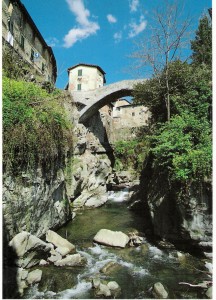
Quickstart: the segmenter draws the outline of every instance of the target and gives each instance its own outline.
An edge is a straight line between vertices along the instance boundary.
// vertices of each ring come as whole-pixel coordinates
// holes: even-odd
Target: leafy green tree
[[[206,177],[210,177],[211,171],[212,146],[211,141],[211,127],[205,117],[199,119],[194,113],[185,113],[180,116],[178,115],[171,118],[170,122],[166,122],[157,132],[152,138],[152,147],[151,149],[154,156],[154,167],[159,168],[167,174],[170,182],[179,182],[187,184],[192,182],[201,183]]]
[[[169,90],[170,108],[172,115],[168,123],[166,120],[166,107],[164,104],[164,96],[166,93],[166,69],[164,69],[157,75],[143,83],[136,86],[134,93],[134,102],[146,105],[152,113],[152,121],[154,126],[151,127],[151,143],[152,163],[155,169],[159,170],[165,174],[171,184],[179,183],[188,188],[193,183],[200,185],[207,178],[211,178],[212,168],[212,157],[211,114],[212,96],[211,41],[210,35],[211,30],[208,18],[204,17],[200,22],[195,41],[191,43],[193,52],[192,57],[193,60],[191,64],[177,60],[168,64],[169,74]]]
[[[193,61],[193,63],[198,64],[205,64],[211,67],[212,63],[212,28],[210,19],[206,16],[205,16],[200,20],[198,29],[196,32],[195,40],[191,41],[191,48],[193,52],[191,57]]]
[[[172,111],[172,115],[180,114],[186,111],[192,111],[198,115],[203,117],[203,115],[210,117],[210,111],[212,98],[211,79],[211,70],[206,66],[201,67],[188,64],[188,63],[177,60],[169,64],[170,99],[170,106]],[[143,83],[137,85],[133,94],[135,103],[141,103],[148,107],[152,114],[152,122],[166,122],[166,107],[163,100],[165,89],[166,89],[165,76],[164,72],[159,74],[160,86],[158,83],[158,78],[152,78]]]

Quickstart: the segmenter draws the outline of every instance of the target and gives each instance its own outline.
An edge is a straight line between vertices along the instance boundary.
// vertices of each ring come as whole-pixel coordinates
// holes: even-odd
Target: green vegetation
[[[17,81],[3,76],[3,140],[4,144],[3,151],[3,161],[4,171],[11,172],[16,174],[25,169],[29,170],[33,167],[40,165],[46,170],[51,170],[56,164],[63,165],[66,152],[72,150],[72,129],[71,125],[68,121],[62,104],[64,95],[61,92],[56,90],[50,94],[35,84],[22,81]]]
[[[115,164],[115,168],[117,171],[128,170],[139,172],[142,170],[144,160],[148,155],[149,148],[149,144],[148,141],[147,141],[135,139],[134,140],[126,141],[120,141],[116,142],[114,146]]]
[[[193,114],[182,114],[171,118],[170,122],[167,122],[159,127],[152,139],[152,145],[151,150],[154,156],[154,166],[161,169],[161,173],[167,173],[170,181],[179,181],[183,183],[194,182],[202,182],[205,177],[209,177],[211,174],[211,159],[212,155],[211,150],[211,129],[208,123],[205,119],[200,120]]]
[[[150,146],[150,152],[152,155],[152,163],[154,168],[160,170],[160,174],[165,174],[171,183],[179,183],[185,186],[189,186],[193,183],[201,184],[207,178],[211,178],[212,144],[212,139],[211,135],[212,127],[211,113],[212,99],[212,81],[211,58],[211,27],[208,18],[204,17],[200,22],[199,29],[196,33],[195,40],[191,43],[193,52],[191,58],[193,62],[189,63],[178,60],[169,63],[169,88],[170,110],[171,117],[167,122],[167,110],[164,99],[166,92],[166,85],[167,75],[165,70],[143,83],[137,85],[134,94],[134,99],[135,103],[141,103],[149,107],[152,113],[152,121],[151,132],[149,136]],[[138,136],[142,139],[142,133]]]
[[[194,63],[199,65],[200,64],[205,64],[209,66],[211,69],[212,61],[212,30],[210,21],[208,17],[204,16],[200,21],[198,29],[196,32],[196,36],[194,41],[191,42],[191,48],[193,51],[192,58]]]

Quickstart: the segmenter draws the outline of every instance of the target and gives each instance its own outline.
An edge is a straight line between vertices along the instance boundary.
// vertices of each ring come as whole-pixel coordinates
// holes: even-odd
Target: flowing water
[[[158,248],[149,242],[144,238],[143,244],[138,247],[127,247],[124,249],[119,249],[103,246],[93,243],[93,238],[98,231],[103,228],[126,233],[136,230],[142,233],[143,227],[143,218],[139,216],[127,208],[128,190],[118,192],[109,192],[109,200],[103,207],[95,209],[79,211],[76,218],[58,231],[61,236],[66,238],[76,246],[78,252],[86,258],[88,264],[84,267],[57,267],[53,266],[41,267],[43,274],[41,283],[27,290],[25,298],[50,299],[89,299],[96,298],[91,283],[91,279],[98,277],[102,280],[109,281],[115,281],[120,285],[121,289],[120,299],[145,299],[153,298],[151,294],[151,288],[154,283],[161,282],[169,293],[169,298],[182,299],[195,299],[206,298],[203,293],[202,289],[179,284],[181,282],[185,282],[196,284],[205,280],[209,280],[206,274],[205,261],[187,254],[185,254],[179,258],[177,254],[177,250],[163,250]],[[107,273],[102,273],[101,270],[108,262],[114,262],[117,264]]]

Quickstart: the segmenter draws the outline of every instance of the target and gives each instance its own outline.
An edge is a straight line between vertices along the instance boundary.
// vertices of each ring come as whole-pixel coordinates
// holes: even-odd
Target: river
[[[187,253],[181,253],[174,249],[170,250],[160,249],[148,241],[144,238],[143,244],[138,247],[128,247],[124,249],[116,249],[92,243],[94,235],[103,228],[126,233],[136,230],[142,235],[143,229],[143,218],[127,208],[128,192],[125,190],[118,192],[110,192],[108,202],[100,208],[88,210],[82,210],[78,212],[76,218],[57,231],[57,233],[66,238],[76,246],[78,252],[84,256],[87,260],[87,265],[84,267],[59,267],[51,266],[39,268],[43,271],[42,281],[37,285],[27,290],[24,297],[34,299],[89,299],[96,298],[92,288],[91,279],[97,277],[103,280],[112,281],[116,281],[121,288],[120,299],[147,299],[152,298],[151,289],[154,283],[161,282],[168,292],[169,298],[180,299],[195,299],[206,298],[201,288],[194,288],[178,283],[183,282],[195,284],[209,279],[206,273],[205,260],[191,255]],[[107,263],[112,261],[117,265],[107,273],[102,273],[101,270]]]

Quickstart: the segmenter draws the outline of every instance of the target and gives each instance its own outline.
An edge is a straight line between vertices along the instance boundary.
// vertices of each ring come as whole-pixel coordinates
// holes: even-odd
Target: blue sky
[[[57,0],[21,0],[32,17],[36,25],[48,44],[52,47],[56,58],[58,69],[58,76],[56,84],[57,88],[64,88],[68,80],[67,69],[72,66],[81,63],[95,64],[100,66],[106,73],[107,84],[121,80],[136,78],[136,76],[132,70],[133,61],[129,57],[131,53],[137,50],[135,43],[142,38],[145,39],[148,34],[151,22],[151,14],[154,8],[160,6],[162,0]],[[192,27],[193,31],[197,29],[199,19],[212,5],[211,0],[185,0],[183,18],[188,15],[193,18]]]

